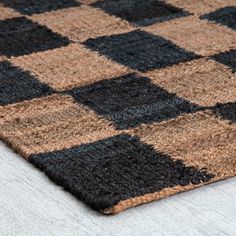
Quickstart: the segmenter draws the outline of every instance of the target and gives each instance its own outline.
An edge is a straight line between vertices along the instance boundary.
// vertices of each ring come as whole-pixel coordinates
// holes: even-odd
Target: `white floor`
[[[0,236],[28,235],[32,236],[43,235],[77,235],[133,235],[137,236],[150,235],[172,236],[185,235],[189,236],[193,235],[216,236],[228,235],[232,236],[236,235],[236,177],[192,191],[176,195],[167,199],[134,208],[114,216],[104,216],[90,209],[61,188],[53,184],[47,177],[9,149],[4,144],[0,143]]]

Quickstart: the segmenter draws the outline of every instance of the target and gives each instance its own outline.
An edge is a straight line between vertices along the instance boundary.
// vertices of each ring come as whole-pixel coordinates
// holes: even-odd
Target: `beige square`
[[[187,50],[203,56],[207,56],[219,53],[236,47],[236,32],[226,27],[222,26],[202,20],[195,16],[189,16],[185,17],[161,23],[162,24],[156,24],[146,27],[145,30],[152,33],[163,37],[170,40],[174,43],[183,48]]]
[[[171,4],[180,8],[183,8],[189,12],[192,13],[199,15],[209,13],[214,11],[217,9],[232,5],[235,5],[235,0],[167,0],[167,2]]]
[[[217,103],[223,103],[232,102],[236,101],[236,75],[229,69],[225,66],[212,60],[202,59],[198,59],[163,69],[150,72],[145,75],[152,79],[152,83],[156,84],[162,87],[168,91],[186,99],[196,104],[203,106],[213,106]]]
[[[40,14],[34,15],[30,18],[35,21],[46,26],[56,32],[62,35],[67,37],[72,40],[77,42],[81,42],[86,40],[89,38],[95,38],[101,36],[115,34],[123,33],[133,30],[129,23],[125,21],[105,13],[101,10],[96,9],[85,5],[81,5],[83,6],[61,10]]]
[[[32,154],[54,151],[100,140],[117,134],[118,133],[107,120],[100,117],[90,110],[75,102],[71,96],[52,95],[50,96],[5,106],[0,108],[0,138],[9,144],[14,149],[26,158],[27,158]]]
[[[13,58],[11,60],[12,63],[30,72],[38,79],[42,82],[47,84],[53,88],[58,91],[70,89],[76,87],[87,85],[104,79],[108,79],[113,77],[120,76],[129,72],[129,69],[123,66],[111,61],[104,56],[100,56],[95,52],[93,52],[83,46],[79,44],[70,44],[69,46],[43,52],[36,53],[19,57]]]
[[[209,111],[204,112],[200,112],[183,115],[171,120],[150,125],[143,125],[132,131],[132,134],[138,136],[145,143],[152,145],[158,152],[162,152],[170,155],[174,159],[182,160],[187,166],[194,166],[200,169],[205,168],[210,172],[216,175],[216,178],[223,178],[236,175],[236,125],[230,125],[228,121],[218,119]]]
[[[1,21],[4,20],[11,18],[18,17],[21,15],[12,9],[7,7],[4,7],[4,6],[0,4],[0,19]]]

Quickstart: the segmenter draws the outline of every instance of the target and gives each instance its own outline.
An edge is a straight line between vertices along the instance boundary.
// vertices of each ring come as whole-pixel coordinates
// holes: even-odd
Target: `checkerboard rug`
[[[127,208],[156,200],[184,191],[236,175],[236,0],[169,0],[165,1],[147,0],[0,0],[0,138],[58,184],[95,209],[106,214],[115,214]]]

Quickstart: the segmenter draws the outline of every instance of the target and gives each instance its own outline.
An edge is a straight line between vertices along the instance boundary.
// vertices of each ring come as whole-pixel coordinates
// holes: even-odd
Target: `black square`
[[[236,30],[236,6],[227,6],[229,7],[222,8],[208,14],[206,14],[200,17],[202,19],[206,19],[214,22],[219,23],[233,29],[234,30]]]
[[[13,65],[7,61],[2,61],[4,62],[0,62],[0,105],[5,105],[31,99],[42,96],[47,95],[53,92],[51,88],[45,84],[40,83],[40,82],[27,72],[23,71],[19,68]]]
[[[221,104],[217,104],[213,109],[216,115],[223,119],[229,120],[232,123],[236,123],[236,102],[232,102],[232,103]]]
[[[87,47],[98,52],[119,63],[142,72],[146,72],[154,69],[161,68],[197,58],[197,56],[193,53],[180,48],[171,42],[159,36],[156,36],[146,32],[139,30],[134,31],[122,34],[109,36],[105,36],[94,39],[89,39],[83,43],[87,46]]]
[[[58,151],[33,155],[29,157],[30,162],[43,171],[54,181],[97,210],[103,210],[116,205],[119,201],[160,191],[165,188],[170,188],[176,186],[185,186],[191,184],[195,185],[204,182],[208,182],[214,175],[204,170],[200,170],[194,167],[184,165],[182,161],[178,160],[174,160],[169,156],[163,153],[158,152],[151,146],[141,142],[139,138],[126,135],[120,135],[101,140],[96,142]]]
[[[150,0],[100,0],[90,5],[97,7],[112,15],[119,17],[128,21],[142,26],[147,25],[154,23],[172,19],[185,16],[190,15],[189,13],[181,9],[166,3],[164,1]]]
[[[33,52],[37,52],[56,48],[68,45],[70,41],[65,37],[63,37],[58,34],[53,32],[46,27],[38,24],[24,17],[19,17],[15,18],[0,21],[0,54],[10,57],[11,56],[18,56],[32,53]]]
[[[174,94],[172,94],[162,88],[152,84],[149,78],[145,77],[141,77],[134,74],[129,74],[129,75],[102,81],[80,88],[74,89],[69,93],[79,102],[87,106],[92,109],[100,115],[113,122],[117,129],[126,129],[138,126],[143,123],[147,123],[158,122],[176,117],[181,114],[193,112],[202,108],[182,98],[178,97]]]
[[[216,61],[221,63],[229,67],[234,71],[232,72],[236,72],[236,49],[232,50],[234,49],[231,50],[217,54],[217,55],[212,56],[212,59],[216,60]]]
[[[29,15],[43,13],[49,11],[57,10],[71,7],[75,7],[80,5],[80,3],[75,0],[0,0],[0,3],[4,4],[4,6],[12,8],[22,14]]]

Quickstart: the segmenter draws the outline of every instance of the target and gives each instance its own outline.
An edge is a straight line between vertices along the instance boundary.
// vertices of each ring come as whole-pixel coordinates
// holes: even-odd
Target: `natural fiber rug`
[[[170,0],[166,1],[150,0],[19,0],[0,0],[0,138],[34,165],[42,170],[54,181],[97,210],[107,214],[117,213],[127,208],[162,198],[232,176],[236,174],[236,0]]]

